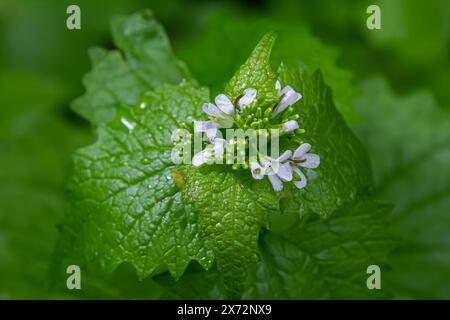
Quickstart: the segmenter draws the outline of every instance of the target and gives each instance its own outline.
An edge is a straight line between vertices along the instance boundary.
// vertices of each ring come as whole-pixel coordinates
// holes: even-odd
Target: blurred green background
[[[94,46],[113,47],[109,33],[109,18],[115,14],[125,14],[149,7],[166,29],[176,54],[185,61],[197,79],[217,94],[263,33],[274,28],[281,33],[274,55],[274,61],[296,59],[310,69],[321,68],[326,81],[333,89],[336,105],[367,146],[372,157],[376,184],[374,195],[396,205],[390,227],[406,242],[391,257],[392,272],[385,281],[395,289],[395,298],[450,298],[450,81],[450,0],[333,1],[265,0],[242,1],[178,0],[153,1],[123,0],[0,0],[0,298],[150,298],[175,297],[164,287],[150,279],[138,284],[130,267],[124,266],[111,276],[92,276],[84,293],[58,292],[49,287],[47,271],[57,232],[57,224],[64,213],[66,180],[70,174],[72,151],[94,140],[87,123],[71,111],[69,102],[83,93],[82,76],[90,69],[87,49]],[[66,7],[71,4],[80,5],[82,30],[69,31],[66,27]],[[381,8],[382,30],[368,30],[366,9],[369,4],[378,4]]]

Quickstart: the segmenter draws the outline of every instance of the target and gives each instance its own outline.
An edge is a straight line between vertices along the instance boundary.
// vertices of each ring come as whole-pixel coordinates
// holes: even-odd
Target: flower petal
[[[266,168],[270,166],[271,166],[271,161],[272,159],[270,157],[266,156],[260,156],[260,162],[264,170],[268,169]]]
[[[285,122],[283,125],[283,130],[286,132],[290,132],[295,130],[299,128],[297,121],[293,120],[292,120]]]
[[[224,94],[220,94],[215,98],[215,102],[218,108],[223,112],[228,115],[232,115],[234,111],[234,107],[232,103],[228,97]]]
[[[291,89],[286,92],[283,97],[280,103],[281,104],[285,104],[288,106],[290,106],[294,104],[301,99],[302,95],[301,94],[296,92],[291,88]],[[282,91],[284,91],[285,87]],[[288,85],[287,87],[289,87]]]
[[[293,177],[292,172],[292,168],[290,164],[286,163],[282,163],[278,165],[277,168],[276,174],[284,181],[291,181]]]
[[[271,182],[273,189],[277,192],[281,191],[283,187],[283,186],[282,182],[278,176],[274,175],[269,175],[268,177],[270,182]]]
[[[320,164],[320,156],[316,154],[312,154],[308,153],[303,156],[303,159],[305,159],[305,161],[298,164],[299,165],[306,168],[310,168],[312,169],[317,168]]]
[[[280,95],[281,97],[282,92],[281,94],[281,84],[279,80],[277,80],[275,86],[279,97]]]
[[[286,86],[281,90],[281,94],[286,96],[290,96],[296,93],[297,95],[298,93],[301,97],[301,94],[295,91],[291,86],[288,85]]]
[[[221,112],[214,104],[210,103],[205,103],[202,108],[203,112],[204,112],[210,116],[218,118],[223,118],[224,115]]]
[[[214,141],[213,150],[214,148],[214,154],[216,158],[220,158],[223,157],[225,145],[227,144],[227,141],[225,139],[217,138]]]
[[[290,98],[289,105],[292,105],[299,101],[302,97],[302,94],[297,92],[294,93],[296,94],[293,94]]]
[[[254,179],[258,180],[263,179],[264,175],[263,169],[259,163],[255,162],[251,162],[250,165],[252,175]]]
[[[292,151],[290,150],[285,151],[277,160],[280,162],[283,162],[287,160],[292,157]]]
[[[248,88],[244,90],[244,96],[243,96],[240,98],[238,103],[241,108],[251,104],[254,100],[255,99],[257,94],[257,90],[253,88]]]
[[[293,155],[293,159],[302,159],[303,156],[311,149],[311,145],[308,143],[303,143],[296,149]]]
[[[273,118],[277,115],[282,112],[288,107],[292,105],[301,99],[302,95],[294,90],[293,88],[288,85],[281,90],[280,95],[282,97],[281,101],[280,101],[272,114],[272,118]]]
[[[218,124],[212,121],[195,121],[194,124],[194,132],[206,132],[206,134],[209,140],[211,140],[215,138],[217,134],[217,128],[219,127]]]
[[[211,121],[194,121],[194,132],[205,132],[209,129],[217,128],[218,126],[215,122]]]
[[[292,93],[290,92],[295,92],[295,91],[290,85],[286,85],[281,91],[281,93],[280,91],[281,95],[286,95]]]
[[[215,139],[215,138],[217,134],[217,130],[215,127],[214,129],[210,129],[206,130],[206,133],[208,140],[212,141],[211,140]]]
[[[213,149],[210,147],[208,147],[206,148],[200,152],[194,155],[192,159],[192,164],[197,167],[202,165],[204,164],[211,159]]]
[[[283,112],[288,106],[285,104],[282,105],[280,101],[273,111],[271,115],[271,119],[272,118],[276,117],[279,113]]]
[[[295,180],[293,181],[295,186],[299,189],[306,187],[307,183],[307,179],[305,175],[296,167],[293,167],[293,171],[297,174],[300,179],[301,180]]]
[[[221,118],[216,118],[212,119],[215,120],[218,124],[220,128],[230,128],[233,126],[234,120],[232,117],[224,114],[223,116],[225,117]]]

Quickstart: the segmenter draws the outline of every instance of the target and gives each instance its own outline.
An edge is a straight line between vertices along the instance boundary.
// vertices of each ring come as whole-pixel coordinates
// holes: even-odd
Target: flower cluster
[[[213,160],[222,157],[226,146],[234,142],[223,139],[218,136],[218,130],[222,128],[233,128],[236,124],[236,119],[239,118],[245,109],[254,107],[257,101],[257,90],[253,88],[246,88],[234,104],[226,94],[219,94],[215,99],[215,104],[211,103],[207,103],[203,105],[203,110],[209,117],[209,121],[195,122],[194,132],[205,132],[206,136],[205,143],[207,147],[193,156],[192,161],[193,166],[200,166]],[[283,153],[277,158],[272,158],[260,153],[244,167],[250,167],[251,173],[254,179],[260,180],[267,176],[275,191],[280,191],[283,187],[283,182],[287,182],[292,181],[297,188],[301,189],[305,187],[307,183],[306,175],[300,170],[300,167],[311,169],[319,167],[320,162],[320,158],[318,154],[308,153],[312,145],[303,142],[294,152],[288,150]],[[276,81],[276,88],[279,100],[275,105],[264,112],[265,115],[269,115],[270,118],[265,118],[258,122],[268,123],[284,111],[302,98],[302,95],[288,85],[282,88],[280,82]],[[277,128],[281,129],[281,133],[292,133],[299,128],[297,120],[298,116],[290,119],[283,119],[283,123],[277,124]]]
[[[290,150],[285,151],[281,156],[275,159],[267,156],[260,156],[260,162],[251,162],[250,167],[253,178],[258,180],[263,179],[266,174],[275,191],[281,191],[283,187],[282,183],[292,181],[297,188],[301,189],[305,187],[307,183],[307,179],[303,172],[298,168],[300,167],[312,169],[317,168],[320,163],[320,157],[316,154],[308,153],[311,147],[311,145],[307,143],[303,143],[296,149],[294,153]]]

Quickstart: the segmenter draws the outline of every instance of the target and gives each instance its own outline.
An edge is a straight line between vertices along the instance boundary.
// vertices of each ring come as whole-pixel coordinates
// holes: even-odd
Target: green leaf
[[[103,108],[91,109],[88,104],[96,99],[85,95],[87,105],[98,127],[98,139],[96,143],[79,151],[75,157],[74,177],[71,186],[71,209],[62,226],[62,233],[55,257],[54,270],[61,270],[61,266],[76,262],[81,265],[98,261],[104,270],[111,272],[124,262],[132,263],[141,279],[168,270],[175,279],[180,278],[191,260],[196,260],[205,270],[211,266],[213,254],[228,297],[235,298],[241,297],[249,269],[258,262],[258,240],[261,227],[268,227],[268,213],[281,211],[296,216],[316,213],[325,217],[367,193],[371,180],[370,167],[364,150],[333,106],[331,93],[318,72],[310,77],[296,67],[289,71],[282,67],[280,78],[284,84],[290,84],[305,96],[301,103],[296,105],[300,123],[307,133],[302,138],[314,145],[325,162],[316,173],[308,172],[310,183],[307,190],[288,189],[279,199],[267,180],[255,181],[247,171],[230,170],[229,166],[213,166],[205,168],[175,167],[170,158],[172,149],[171,132],[185,121],[200,117],[200,106],[209,100],[207,89],[197,89],[187,81],[177,86],[166,83],[147,93],[146,85],[133,86],[139,68],[151,74],[161,59],[151,60],[159,54],[148,52],[142,38],[152,38],[155,26],[135,16],[116,20],[115,42],[125,50],[126,61],[116,52],[107,54],[102,48],[91,52],[91,59],[100,75],[91,78],[92,84],[88,87],[95,96],[107,85],[114,85],[115,100],[108,110]],[[275,39],[275,33],[267,33],[224,90],[234,101],[248,86],[258,90],[258,105],[271,106],[278,99],[275,84],[277,77],[271,68],[269,58]],[[117,77],[117,83],[108,79],[109,69],[118,70],[115,66],[120,61],[127,77]],[[298,148],[298,139],[293,141],[289,148]],[[148,84],[153,78],[141,82]]]
[[[192,80],[192,76],[184,63],[176,57],[172,51],[168,37],[163,28],[154,18],[152,12],[147,10],[132,15],[118,16],[112,19],[111,26],[112,35],[115,45],[124,52],[124,56],[131,70],[143,81],[152,87],[157,87],[163,83],[167,83],[178,84],[182,79]]]
[[[437,108],[433,97],[426,92],[417,93],[406,97],[396,97],[382,78],[374,78],[362,84],[363,94],[355,103],[357,110],[366,117],[366,122],[358,128],[359,135],[369,148],[375,175],[375,193],[379,198],[396,203],[393,219],[390,223],[396,233],[405,239],[404,245],[390,259],[393,271],[389,279],[396,288],[398,298],[446,299],[450,298],[450,292],[447,284],[450,276],[450,241],[448,235],[448,226],[450,222],[450,165],[450,134],[449,130],[450,114],[447,110]]]
[[[360,299],[391,298],[391,288],[385,284],[385,275],[389,269],[388,254],[397,243],[386,227],[391,206],[381,204],[369,199],[364,199],[358,203],[346,206],[327,219],[323,219],[315,215],[310,215],[301,220],[294,214],[281,215],[277,212],[270,215],[271,220],[284,220],[285,226],[281,227],[282,223],[272,223],[272,228],[261,235],[259,241],[260,261],[249,270],[249,276],[245,285],[244,299]],[[220,281],[219,273],[213,268],[205,273],[197,267],[192,267],[176,282],[169,276],[158,276],[154,279],[166,289],[164,297],[172,299],[224,299],[219,289]],[[382,274],[382,290],[368,290],[366,284],[367,276],[367,267],[374,264],[380,266]]]
[[[314,214],[288,228],[279,232],[265,233],[261,238],[260,242],[261,260],[249,282],[244,298],[251,299],[341,299],[384,298],[388,297],[389,288],[379,291],[368,290],[366,285],[367,275],[366,270],[369,265],[376,264],[382,267],[385,263],[388,252],[392,249],[395,242],[385,227],[387,214],[390,210],[390,206],[382,205],[370,200],[364,200],[358,203],[346,206],[327,219],[323,219]]]
[[[221,170],[217,166],[188,171],[186,178],[186,184],[183,190],[183,197],[186,202],[192,204],[199,213],[199,222],[210,241],[215,256],[217,267],[223,278],[226,291],[230,298],[241,298],[243,288],[247,274],[247,269],[258,261],[258,250],[257,243],[261,226],[268,224],[266,219],[268,211],[276,209],[276,199],[267,181],[262,182],[253,180],[246,172],[231,172],[228,166]]]
[[[275,86],[277,76],[271,68],[270,61],[271,52],[276,39],[276,33],[271,32],[264,35],[246,61],[237,71],[225,87],[225,93],[230,96],[232,101],[236,100],[241,95],[246,88],[255,88],[258,92],[257,97],[259,106],[271,106],[279,100]]]
[[[125,105],[133,105],[137,103],[143,92],[153,89],[164,83],[178,84],[184,79],[192,80],[191,76],[184,64],[175,57],[171,49],[168,38],[163,29],[154,19],[150,11],[143,11],[127,16],[119,16],[112,20],[111,26],[114,42],[123,52],[113,51],[106,53],[97,49],[90,53],[93,68],[91,72],[86,75],[83,82],[87,90],[85,94],[73,102],[73,107],[76,112],[95,124],[111,121],[114,117],[116,108]]]
[[[311,143],[323,159],[321,168],[307,173],[310,180],[309,187],[304,190],[299,190],[292,186],[281,194],[279,205],[275,193],[268,186],[267,181],[255,183],[247,172],[230,172],[227,166],[224,172],[215,167],[206,171],[194,170],[187,175],[185,188],[183,193],[185,201],[192,204],[199,212],[200,223],[211,241],[219,272],[222,274],[227,292],[232,298],[240,297],[248,268],[258,260],[257,240],[261,226],[265,223],[268,212],[281,206],[282,212],[291,212],[302,215],[313,212],[325,217],[329,215],[346,204],[354,201],[362,194],[366,194],[371,182],[370,165],[365,150],[333,106],[331,93],[322,80],[320,73],[309,76],[297,69],[290,71],[283,67],[279,78],[286,84],[292,85],[306,96],[297,107],[300,117],[300,122],[306,133],[303,139]],[[275,40],[275,34],[269,32],[261,40],[244,65],[240,67],[224,90],[234,100],[241,94],[243,89],[250,87],[256,88],[262,100],[257,102],[270,106],[277,101],[277,93],[275,89],[276,76],[270,65],[270,53]],[[299,146],[299,140],[294,139],[294,143],[288,146],[292,151]],[[267,201],[261,201],[256,195],[267,194]],[[260,186],[267,189],[263,191],[256,191]],[[242,175],[246,178],[237,178]]]
[[[300,115],[298,122],[301,128],[306,130],[305,134],[301,135],[301,140],[311,144],[313,153],[319,154],[322,164],[315,170],[304,170],[309,182],[305,189],[300,190],[287,183],[281,195],[281,212],[295,212],[302,215],[307,213],[314,212],[325,218],[346,204],[354,202],[359,196],[367,194],[372,182],[372,176],[370,164],[367,153],[363,146],[346,124],[343,118],[335,108],[333,103],[331,90],[324,82],[320,72],[315,72],[311,76],[297,68],[282,66],[280,70],[280,79],[283,86],[288,84],[303,94],[303,98],[294,106],[294,110]],[[295,140],[285,147],[294,150],[299,146],[298,141]]]
[[[273,50],[272,55],[273,66],[278,66],[281,61],[297,66],[300,66],[311,73],[317,69],[321,70],[325,80],[333,89],[335,105],[349,124],[358,122],[359,118],[352,108],[352,102],[358,93],[352,82],[352,73],[337,66],[337,61],[340,56],[340,51],[323,43],[309,31],[307,27],[298,19],[293,22],[289,22],[285,19],[266,18],[247,14],[237,16],[217,10],[206,22],[197,36],[188,42],[176,43],[177,54],[187,63],[197,79],[210,87],[213,94],[221,93],[224,86],[254,47],[257,39],[270,30],[276,30],[279,36]],[[277,1],[277,8],[283,5]]]
[[[106,58],[109,52],[107,49],[100,47],[93,47],[88,50],[88,52],[89,58],[92,66],[94,66],[98,64],[105,58]]]
[[[210,240],[216,260],[217,267],[223,278],[226,292],[232,298],[241,298],[248,267],[258,261],[258,252],[257,243],[260,229],[266,222],[267,212],[276,208],[276,198],[267,181],[261,182],[254,181],[247,171],[232,172],[230,166],[217,167],[188,170],[183,194],[185,201],[193,205],[199,213],[200,225]],[[260,41],[247,60],[238,70],[227,85],[225,91],[233,101],[243,94],[243,90],[247,88],[255,88],[258,92],[258,105],[272,106],[278,99],[275,86],[276,76],[270,65],[270,54],[276,38],[276,33],[267,33]]]
[[[118,109],[114,122],[99,125],[97,142],[78,151],[75,156],[74,176],[71,185],[72,208],[62,226],[62,232],[56,256],[56,268],[67,261],[77,261],[81,264],[97,259],[104,270],[111,272],[122,262],[130,262],[135,267],[140,279],[167,268],[175,278],[180,278],[190,260],[196,260],[205,268],[209,268],[213,258],[208,241],[199,232],[197,217],[192,207],[183,204],[180,192],[170,175],[177,170],[171,160],[172,144],[170,138],[173,129],[179,128],[182,121],[186,121],[189,115],[197,115],[198,106],[208,100],[208,89],[195,89],[190,83],[178,86],[164,85],[148,95],[145,101],[146,107],[143,111],[140,104],[134,109],[126,108]],[[130,123],[134,124],[135,128],[129,128]]]

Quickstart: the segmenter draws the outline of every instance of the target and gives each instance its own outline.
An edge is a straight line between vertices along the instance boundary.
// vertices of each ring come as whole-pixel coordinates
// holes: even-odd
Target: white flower
[[[278,92],[278,96],[282,98],[281,99],[280,101],[276,106],[273,112],[271,117],[273,118],[283,111],[288,107],[294,104],[301,99],[302,95],[294,90],[293,88],[288,85],[281,89],[281,85],[279,81],[277,80],[276,84],[276,88]]]
[[[264,168],[257,162],[250,162],[250,167],[252,175],[254,179],[259,180],[263,179],[264,175]]]
[[[227,96],[223,94],[219,94],[215,99],[216,105],[209,103],[205,103],[202,108],[204,112],[210,116],[213,121],[217,123],[220,127],[224,128],[228,128],[232,127],[233,123],[234,106],[230,100]]]
[[[303,143],[297,148],[292,157],[292,160],[296,165],[312,169],[317,168],[320,164],[320,156],[316,154],[309,153],[307,152],[311,149],[311,145],[308,143]]]
[[[297,121],[293,120],[289,120],[283,124],[283,131],[288,132],[294,131],[295,130],[299,128]]]
[[[222,157],[224,152],[224,147],[228,144],[226,140],[216,137],[218,128],[218,124],[212,121],[195,121],[194,126],[194,132],[206,132],[207,139],[204,141],[208,144],[205,149],[194,155],[192,159],[192,164],[195,166],[199,166],[206,163],[214,158],[218,159]]]
[[[195,121],[194,124],[194,132],[206,132],[206,134],[209,140],[211,140],[215,138],[217,134],[218,126],[219,128],[218,124],[212,121]]]
[[[275,159],[265,156],[262,157],[261,162],[263,166],[264,170],[264,174],[267,175],[275,191],[281,191],[283,187],[282,182],[291,181],[293,177],[292,174],[292,170],[291,166],[288,161],[292,155],[292,151],[288,150],[283,153],[279,158]]]
[[[253,102],[256,97],[257,93],[257,90],[253,88],[248,88],[244,90],[244,95],[239,99],[238,104],[241,110],[245,107],[249,105]]]
[[[234,120],[233,118],[235,113],[235,107],[229,98],[229,97],[224,94],[218,94],[215,99],[215,104],[211,103],[205,103],[202,108],[205,113],[209,116],[213,123],[217,123],[219,128],[232,128]],[[248,88],[244,90],[244,94],[238,101],[239,112],[243,110],[242,109],[251,104],[255,99],[257,94],[257,90],[253,88]]]
[[[306,177],[297,166],[292,166],[292,169],[294,173],[296,173],[299,179],[300,180],[294,180],[293,182],[295,186],[299,189],[305,188],[307,184],[307,180]]]
[[[194,155],[192,159],[192,164],[197,167],[202,165],[206,163],[215,158],[215,159],[219,159],[223,156],[224,152],[225,145],[227,144],[227,141],[223,139],[219,138],[213,138],[209,143],[209,144],[205,149]]]
[[[301,189],[305,187],[307,183],[306,177],[301,171],[298,167],[299,166],[306,168],[312,169],[317,168],[320,164],[320,156],[316,154],[309,153],[307,152],[311,149],[311,145],[307,143],[302,143],[296,150],[293,155],[291,159],[292,168],[293,172],[297,174],[300,180],[294,180],[294,183],[297,188]]]

